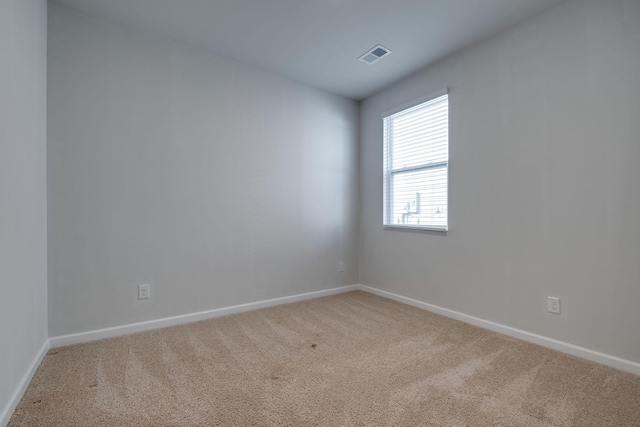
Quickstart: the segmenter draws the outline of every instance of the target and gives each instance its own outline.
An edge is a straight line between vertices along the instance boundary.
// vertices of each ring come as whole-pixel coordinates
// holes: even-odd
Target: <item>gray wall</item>
[[[358,103],[237,63],[144,33],[133,32],[77,13],[52,3],[49,14],[49,154],[48,159],[50,336],[55,336],[353,284],[358,280]],[[136,301],[136,284],[151,283],[152,299]],[[346,262],[346,273],[337,274],[337,262]]]
[[[492,321],[640,362],[640,165],[640,3],[636,0],[569,2],[420,73],[364,101],[361,110],[361,282],[379,288]],[[446,234],[382,230],[382,112],[445,87],[450,87],[450,231]],[[546,313],[546,295],[562,296],[564,314],[559,316]]]
[[[29,366],[47,339],[47,315],[46,154],[46,60],[47,6],[45,0],[3,0],[0,4],[0,342],[0,425],[3,412]]]

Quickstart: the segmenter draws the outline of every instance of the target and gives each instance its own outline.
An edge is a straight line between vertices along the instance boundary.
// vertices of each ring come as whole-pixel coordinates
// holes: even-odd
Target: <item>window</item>
[[[384,205],[383,224],[387,229],[392,227],[448,231],[448,93],[444,91],[426,101],[386,113],[383,117],[384,147]]]

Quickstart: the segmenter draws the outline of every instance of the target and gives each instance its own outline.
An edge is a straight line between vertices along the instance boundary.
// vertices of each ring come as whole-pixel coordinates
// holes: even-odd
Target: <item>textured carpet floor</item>
[[[359,291],[91,343],[50,350],[8,425],[16,426],[427,426],[640,426],[640,377],[622,372],[472,326]]]

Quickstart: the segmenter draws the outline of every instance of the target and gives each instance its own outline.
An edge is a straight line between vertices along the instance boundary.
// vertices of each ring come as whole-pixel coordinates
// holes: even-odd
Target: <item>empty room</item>
[[[61,426],[595,426],[640,426],[640,0],[0,0],[0,427]]]

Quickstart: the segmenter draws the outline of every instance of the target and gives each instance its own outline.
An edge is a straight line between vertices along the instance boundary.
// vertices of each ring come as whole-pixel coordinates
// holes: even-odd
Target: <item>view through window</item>
[[[448,93],[428,101],[389,115],[383,118],[384,144],[384,226],[429,229],[446,231],[448,227],[448,164],[449,160],[448,145]]]

